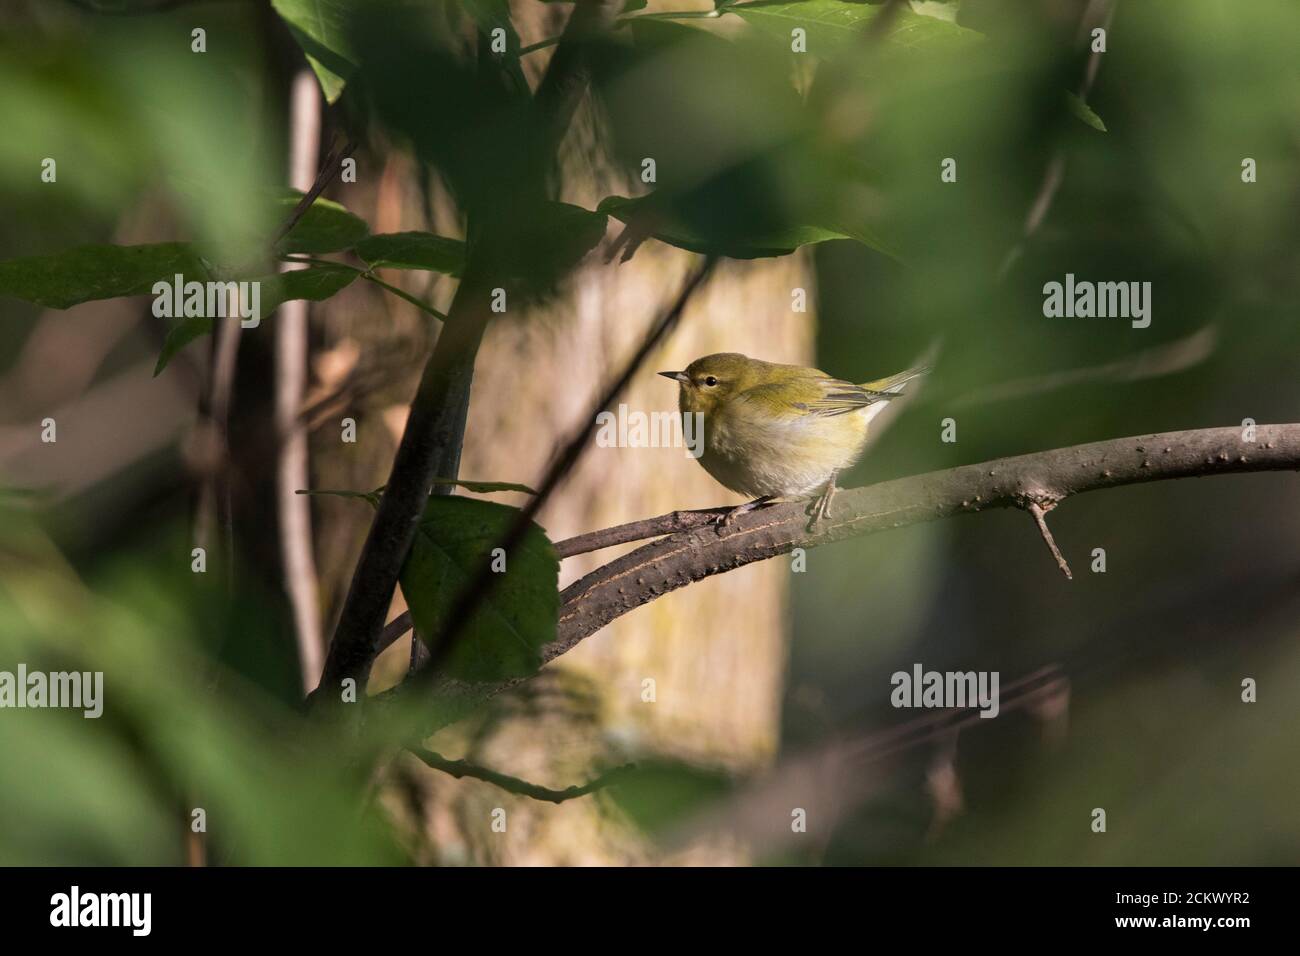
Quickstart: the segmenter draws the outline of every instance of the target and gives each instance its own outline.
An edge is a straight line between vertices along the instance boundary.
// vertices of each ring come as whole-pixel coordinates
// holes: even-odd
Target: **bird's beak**
[[[689,380],[688,376],[682,371],[662,371],[657,373],[658,374],[664,377],[672,379],[683,384],[687,383]]]

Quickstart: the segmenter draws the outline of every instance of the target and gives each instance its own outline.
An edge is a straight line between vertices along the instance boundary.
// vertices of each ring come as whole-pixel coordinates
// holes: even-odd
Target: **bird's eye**
[[[716,386],[718,381],[716,377],[712,376],[707,376],[704,380],[704,384],[709,387]]]

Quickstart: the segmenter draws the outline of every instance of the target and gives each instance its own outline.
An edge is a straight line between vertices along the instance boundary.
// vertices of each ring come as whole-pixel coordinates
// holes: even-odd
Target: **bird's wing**
[[[756,386],[745,391],[739,396],[746,404],[762,409],[766,414],[789,420],[810,416],[832,416],[845,414],[899,396],[826,376],[817,372],[793,380]]]
[[[849,413],[877,403],[895,398],[896,394],[832,378],[819,379],[817,383],[824,391],[819,398],[808,403],[810,413],[825,416],[834,416]]]

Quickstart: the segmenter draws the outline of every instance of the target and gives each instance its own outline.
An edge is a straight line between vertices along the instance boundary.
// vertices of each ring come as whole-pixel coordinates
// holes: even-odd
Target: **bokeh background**
[[[712,578],[635,610],[428,744],[439,752],[557,788],[631,761],[640,769],[617,786],[555,806],[425,768],[380,728],[346,737],[303,723],[302,626],[285,569],[273,323],[239,336],[227,443],[216,451],[202,425],[214,343],[200,338],[152,375],[168,326],[141,296],[52,309],[0,296],[0,668],[103,670],[105,717],[50,710],[0,710],[0,864],[97,864],[1291,864],[1300,859],[1300,483],[1291,472],[1168,482],[1082,495],[1050,515],[1075,579],[1061,576],[1025,513],[991,511],[810,550],[801,572],[786,557]],[[526,101],[475,97],[476,27],[509,21],[513,51],[560,35],[574,5],[409,0],[395,6],[324,2],[357,58],[345,86],[325,112],[310,168],[333,140],[355,140],[358,177],[325,192],[381,233],[420,229],[464,239],[468,206],[515,201],[492,187],[506,179],[582,206],[653,193],[631,220],[646,240],[620,264],[622,221],[546,297],[492,324],[479,356],[461,475],[533,483],[704,251],[726,258],[623,400],[634,410],[673,409],[673,388],[652,373],[722,349],[818,367],[858,382],[931,358],[936,370],[841,483],[848,486],[1082,442],[1187,428],[1296,421],[1300,397],[1300,13],[1292,2],[987,0],[879,5],[817,0],[711,13],[707,2],[629,4],[616,32],[588,40],[590,81],[560,142],[534,156]],[[276,228],[259,196],[288,182],[295,76],[310,75],[298,34],[270,3],[13,0],[0,15],[0,261],[84,244],[196,240],[235,249]],[[307,311],[307,378],[293,428],[306,437],[310,487],[367,490],[383,484],[436,323],[407,302],[361,282]],[[653,514],[736,501],[676,449],[599,449],[593,445],[539,519],[553,540]],[[932,727],[889,705],[892,672],[925,669],[1000,671],[1004,711],[998,719]],[[362,501],[312,497],[309,512],[317,650],[336,620],[371,514]],[[1043,317],[1042,285],[1064,278],[1152,282],[1153,322]],[[383,278],[445,311],[457,280],[432,273],[386,270]],[[381,657],[369,688],[378,694],[404,677],[409,638]],[[553,45],[511,60],[528,90],[542,81]],[[207,574],[192,574],[189,554],[205,522],[212,550]],[[564,561],[562,585],[619,552]],[[58,183],[40,181],[45,156],[58,157]],[[1106,29],[1106,52],[1090,53],[1092,26]],[[58,443],[40,442],[45,417],[58,421]],[[194,807],[207,813],[204,839],[190,832]],[[641,180],[642,158],[656,158],[654,189]],[[807,53],[791,51],[792,28],[806,28]],[[193,28],[206,29],[207,52],[190,52]],[[791,310],[792,289],[808,290],[808,311]],[[1107,810],[1107,833],[1091,831],[1093,808]],[[356,444],[339,439],[345,417],[357,421]],[[1018,678],[1039,691],[1009,705]],[[1243,679],[1257,681],[1258,702],[1242,702]]]

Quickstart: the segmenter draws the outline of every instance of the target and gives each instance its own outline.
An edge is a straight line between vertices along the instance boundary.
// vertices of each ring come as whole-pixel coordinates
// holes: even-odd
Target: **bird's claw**
[[[810,532],[815,531],[819,523],[831,518],[831,504],[836,488],[832,483],[818,495],[812,502],[808,512],[811,517],[806,529]]]

